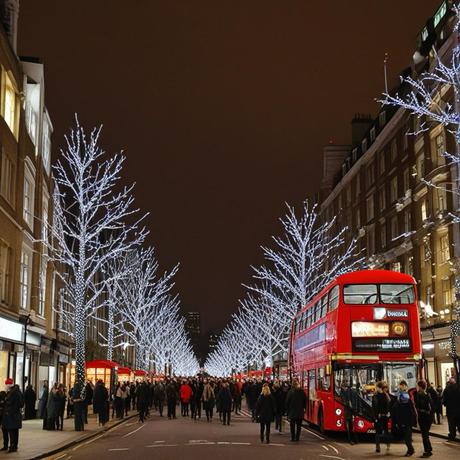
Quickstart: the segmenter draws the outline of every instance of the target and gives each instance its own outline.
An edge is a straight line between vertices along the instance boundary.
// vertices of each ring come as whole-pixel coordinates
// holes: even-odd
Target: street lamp
[[[28,326],[30,321],[31,313],[29,313],[25,315],[20,315],[20,320],[24,325],[23,349],[23,356],[22,377],[22,381],[21,386],[23,394],[25,390],[25,376],[26,360],[27,344],[27,340]]]

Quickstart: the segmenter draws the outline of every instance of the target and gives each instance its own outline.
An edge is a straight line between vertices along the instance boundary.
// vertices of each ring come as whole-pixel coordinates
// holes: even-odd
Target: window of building
[[[380,211],[381,211],[385,210],[386,206],[386,191],[384,185],[379,191],[379,205]]]
[[[447,202],[446,191],[443,184],[439,188],[435,188],[435,192],[434,190],[436,201],[436,212],[442,212],[446,210],[447,209],[447,205],[446,200]]]
[[[404,214],[404,222],[405,232],[407,233],[411,231],[411,214],[410,210],[406,210],[406,211]]]
[[[404,194],[406,194],[409,190],[410,192],[410,177],[409,170],[407,167],[404,171],[403,176],[403,180]]]
[[[42,151],[43,163],[45,168],[48,174],[50,171],[51,149],[51,134],[49,125],[47,121],[46,120],[43,124],[43,132]]]
[[[48,230],[49,212],[49,198],[46,192],[43,194],[42,213],[42,238],[45,245],[45,251],[46,249],[46,245],[48,242],[49,234]]]
[[[408,257],[407,255],[406,269],[406,273],[412,276],[414,276],[414,257],[409,255]]]
[[[0,302],[6,304],[10,304],[11,300],[10,295],[11,272],[12,250],[7,244],[0,240]]]
[[[379,125],[381,129],[385,124],[386,122],[386,113],[383,109],[379,114]]]
[[[422,222],[426,220],[427,218],[427,206],[426,199],[422,199],[421,202],[421,216]]]
[[[376,132],[375,127],[372,127],[370,131],[370,141],[371,143],[375,141],[376,136]]]
[[[398,219],[397,216],[393,216],[391,220],[391,237],[392,239],[396,239],[399,235],[398,223]]]
[[[375,182],[375,172],[374,163],[372,163],[368,166],[367,171],[367,176],[366,174],[367,182],[367,188],[369,188],[373,186]]]
[[[442,280],[442,287],[443,307],[447,307],[451,306],[453,302],[453,298],[452,291],[451,282],[449,278]]]
[[[32,141],[34,145],[36,144],[37,128],[37,116],[33,108],[33,105],[29,102],[26,103],[25,114],[26,124],[27,130]]]
[[[374,199],[373,194],[366,199],[366,203],[367,219],[368,222],[374,218]]]
[[[24,177],[24,204],[23,213],[24,219],[27,223],[31,229],[33,229],[34,209],[34,184],[29,177]]]
[[[390,270],[397,272],[401,272],[401,263],[399,262],[392,262],[390,266]]]
[[[41,264],[39,278],[39,291],[38,314],[43,317],[45,313],[45,307],[46,287],[47,265],[47,258],[43,256]]]
[[[383,151],[381,151],[379,157],[379,175],[383,175],[383,174],[385,170],[385,155]]]
[[[397,142],[396,138],[393,138],[391,142],[391,162],[394,163],[397,157]]]
[[[361,147],[363,155],[367,150],[367,138],[365,139],[363,139],[361,143]]]
[[[15,179],[14,170],[14,166],[12,162],[6,153],[2,150],[2,157],[0,183],[0,192],[3,197],[11,204],[13,204],[14,200]]]
[[[346,200],[348,206],[351,203],[352,199],[351,190],[351,186],[348,186],[346,190]]]
[[[441,22],[442,18],[446,15],[447,9],[446,1],[443,1],[441,5],[435,14],[434,19],[434,27],[437,27],[440,22]]]
[[[31,276],[32,264],[32,251],[24,246],[23,247],[21,256],[20,275],[20,307],[24,309],[29,309],[30,307]]]
[[[352,151],[352,161],[354,164],[357,160],[357,148],[354,148]]]
[[[386,224],[385,222],[380,225],[380,241],[381,249],[383,249],[386,247],[387,239]]]
[[[416,167],[418,181],[425,177],[425,164],[424,151],[422,150],[418,155],[416,159]]]
[[[445,155],[446,151],[445,142],[445,137],[444,132],[441,132],[440,134],[435,137],[435,146],[437,161],[438,164],[444,164],[445,162]]]
[[[359,173],[356,177],[355,189],[356,193],[356,198],[358,198],[360,194],[360,182]]]
[[[3,68],[2,71],[2,105],[2,116],[12,132],[17,137],[16,121],[17,107],[18,106],[17,99],[17,94],[13,82],[8,73]]]
[[[390,186],[390,202],[392,203],[398,199],[398,183],[397,176],[395,176],[391,179]]]
[[[432,255],[430,244],[430,240],[428,236],[425,236],[423,239],[423,259],[425,262],[426,263],[431,263],[431,259]]]
[[[403,134],[403,147],[404,151],[407,151],[409,146],[409,138],[410,132],[407,128]]]
[[[373,228],[369,228],[367,231],[367,253],[368,257],[369,257],[375,254],[375,233]]]
[[[446,234],[441,236],[440,239],[440,257],[441,263],[443,263],[447,262],[450,258],[449,237],[447,232]]]
[[[359,229],[361,226],[360,211],[358,207],[356,210],[356,227]]]

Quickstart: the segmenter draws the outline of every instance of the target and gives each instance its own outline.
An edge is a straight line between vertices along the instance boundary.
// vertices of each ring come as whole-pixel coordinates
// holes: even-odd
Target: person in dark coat
[[[415,451],[413,447],[412,438],[412,427],[417,425],[417,421],[416,410],[413,402],[410,397],[407,384],[405,380],[401,380],[399,387],[399,391],[392,411],[393,419],[393,423],[398,427],[402,434],[407,448],[406,456],[408,457],[413,455]]]
[[[300,440],[301,427],[306,407],[307,401],[305,393],[301,388],[298,380],[294,380],[291,389],[288,393],[286,399],[286,408],[287,416],[290,422],[291,441],[295,442]]]
[[[154,394],[155,405],[159,411],[160,417],[163,417],[163,411],[164,405],[166,398],[166,394],[165,387],[163,383],[164,382],[159,382],[155,385]]]
[[[8,431],[3,424],[3,418],[5,406],[6,399],[6,395],[7,395],[6,391],[0,391],[0,425],[2,430],[3,440],[3,448],[0,449],[0,451],[7,451],[9,446],[9,438]]]
[[[443,391],[441,385],[438,385],[436,388],[437,398],[435,406],[435,411],[437,423],[439,426],[442,422],[441,421],[443,417],[442,402],[442,397]]]
[[[195,408],[194,419],[196,420],[197,417],[201,419],[202,407],[202,398],[204,387],[203,381],[200,379],[197,384],[195,394],[194,392]]]
[[[283,387],[278,384],[280,383],[275,383],[273,386],[273,391],[272,393],[275,399],[276,404],[275,425],[275,429],[282,433],[282,419],[285,409],[285,405],[286,393]]]
[[[374,419],[376,452],[380,453],[380,442],[385,439],[387,444],[387,450],[390,448],[388,426],[389,424],[391,399],[389,395],[387,382],[381,381],[376,383],[376,392],[372,399],[372,406],[374,414]]]
[[[341,389],[340,394],[344,408],[344,419],[348,442],[352,445],[356,444],[357,440],[354,430],[354,403],[356,395],[354,393],[350,385],[346,385],[348,384],[343,381]]]
[[[220,391],[218,395],[222,417],[222,421],[223,425],[230,425],[230,421],[232,406],[232,396],[229,387],[228,383],[224,382]]]
[[[271,424],[274,420],[276,412],[276,403],[274,398],[271,393],[270,386],[266,383],[262,387],[262,391],[256,403],[256,417],[258,418],[260,425],[260,436],[261,442],[264,442],[264,434],[267,445],[270,441],[270,428]]]
[[[440,424],[440,414],[437,413],[437,409],[440,404],[438,404],[442,401],[440,401],[439,395],[434,386],[433,383],[431,383],[427,382],[427,387],[426,391],[427,393],[431,399],[433,404],[433,415],[436,415],[438,418],[437,424]],[[433,421],[435,423],[436,423],[434,419]],[[442,408],[442,404],[441,402],[441,406]]]
[[[85,404],[86,388],[84,384],[76,382],[71,391],[71,397],[73,402],[74,412],[74,421],[75,431],[84,431],[84,424]]]
[[[424,450],[422,457],[425,458],[432,456],[432,447],[429,436],[429,432],[434,419],[434,405],[430,395],[426,392],[427,386],[425,380],[420,380],[417,384],[417,391],[414,396],[414,401],[417,412],[418,423],[421,433],[423,442]]]
[[[43,382],[43,386],[41,390],[39,398],[38,413],[38,417],[42,419],[46,419],[46,407],[48,400],[49,388],[47,379]]]
[[[144,381],[140,383],[137,389],[136,396],[137,403],[137,407],[139,412],[139,421],[143,423],[145,421],[145,417],[147,413],[149,401],[149,394],[150,390],[146,382]]]
[[[5,383],[8,390],[6,395],[3,415],[2,422],[2,426],[8,430],[9,440],[10,444],[8,452],[16,452],[18,449],[19,431],[22,427],[22,417],[21,410],[24,405],[23,396],[19,389],[18,385],[14,385],[12,379],[7,379]]]
[[[88,414],[89,406],[92,405],[93,395],[94,391],[92,382],[88,381],[87,381],[85,389],[85,396],[83,410],[84,408],[84,423],[88,425]]]
[[[58,387],[58,402],[56,422],[56,429],[63,431],[64,414],[66,406],[67,395],[65,386],[63,384],[59,384]]]
[[[58,411],[59,402],[58,387],[57,383],[55,383],[48,396],[48,400],[46,408],[46,423],[44,420],[44,429],[49,430],[55,430]]]
[[[208,422],[212,422],[213,416],[213,411],[215,403],[215,393],[214,388],[211,382],[205,381],[205,382],[202,394],[203,407],[204,407],[207,419]]]
[[[104,426],[108,421],[109,419],[109,394],[104,382],[102,380],[98,380],[95,387],[93,397],[93,409],[94,413],[98,415],[99,426],[100,425]]]
[[[257,388],[253,380],[249,381],[247,386],[245,389],[246,400],[248,407],[248,408],[251,413],[252,418],[252,422],[256,422],[256,403],[258,399],[258,397],[260,393]]]
[[[445,389],[443,393],[442,402],[446,409],[446,415],[448,420],[449,434],[448,436],[449,440],[455,440],[456,438],[457,431],[460,431],[460,389],[454,378],[451,378]]]
[[[26,420],[31,419],[35,419],[36,417],[36,412],[35,408],[36,400],[36,393],[33,388],[32,385],[29,384],[26,389],[24,393],[25,409],[24,419]]]

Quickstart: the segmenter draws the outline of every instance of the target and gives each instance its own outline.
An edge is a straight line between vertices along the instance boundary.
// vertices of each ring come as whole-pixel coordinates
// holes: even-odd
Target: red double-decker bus
[[[387,380],[391,392],[397,392],[400,380],[406,380],[410,388],[415,387],[420,368],[421,346],[419,318],[416,300],[416,285],[413,277],[398,272],[379,270],[362,270],[339,276],[298,313],[292,327],[290,346],[290,364],[293,377],[298,378],[307,395],[306,419],[321,430],[344,431],[344,409],[341,395],[345,388],[352,403],[354,416],[354,428],[357,433],[374,432],[371,402],[377,380]]]

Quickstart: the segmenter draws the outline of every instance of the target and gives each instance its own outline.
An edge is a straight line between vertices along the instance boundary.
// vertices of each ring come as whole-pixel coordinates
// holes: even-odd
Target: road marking
[[[152,445],[148,445],[145,447],[149,448],[166,447],[176,447],[179,445],[177,444],[156,444]]]
[[[157,440],[159,441],[154,441],[154,444],[159,444],[164,443],[167,441],[161,440]]]
[[[326,449],[324,450],[329,451],[329,449],[326,445],[322,445],[323,449]]]
[[[319,454],[320,457],[324,457],[338,460],[346,460],[342,458],[343,457],[329,455],[321,454]]]
[[[54,460],[58,460],[67,456],[66,452],[65,454],[61,455],[62,456],[56,457],[56,459]]]
[[[285,444],[277,443],[271,443],[267,445],[272,446],[283,447],[287,446]]]
[[[230,444],[235,445],[251,445],[251,443],[247,442],[233,442]]]
[[[111,451],[126,451],[130,449],[128,448],[111,448],[107,450]]]
[[[217,442],[218,445],[228,445],[232,443],[224,441],[222,442]]]
[[[145,424],[143,425],[142,425],[138,428],[124,435],[123,436],[123,437],[127,437],[135,433],[146,426]]]
[[[339,453],[338,449],[337,449],[333,446],[329,444],[328,445],[329,447],[334,450],[336,454],[340,454]]]
[[[84,445],[87,445],[99,439],[105,435],[103,434],[98,436],[97,436],[84,443]]]

